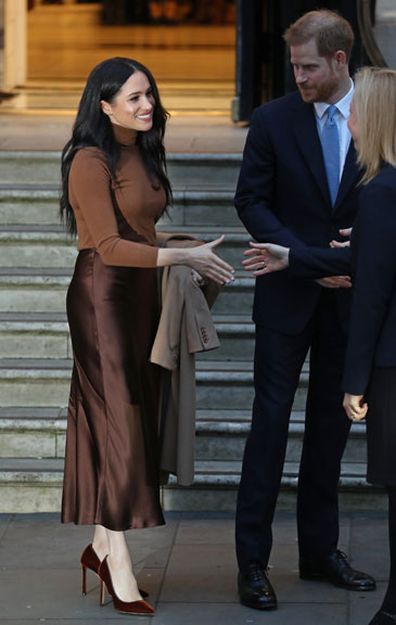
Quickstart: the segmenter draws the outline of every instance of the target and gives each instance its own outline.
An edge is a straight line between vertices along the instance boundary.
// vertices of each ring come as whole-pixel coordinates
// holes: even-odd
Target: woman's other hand
[[[353,421],[359,421],[365,418],[366,414],[367,414],[368,406],[366,402],[364,402],[364,395],[354,395],[347,393],[345,393],[343,402],[343,406],[346,412],[349,419]]]
[[[286,269],[289,265],[289,253],[290,249],[276,244],[249,242],[250,248],[243,253],[246,259],[242,261],[242,264],[246,270],[251,272],[255,276],[259,276]]]
[[[351,228],[341,229],[339,231],[340,235],[344,237],[348,238],[348,240],[344,242],[333,240],[330,243],[330,247],[335,248],[351,247],[350,246],[350,239],[352,231],[352,226]]]

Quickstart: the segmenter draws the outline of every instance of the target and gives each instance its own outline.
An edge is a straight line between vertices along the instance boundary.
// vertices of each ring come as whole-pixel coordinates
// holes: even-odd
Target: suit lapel
[[[333,209],[331,204],[321,145],[317,129],[316,121],[313,106],[305,103],[299,100],[296,104],[294,131],[298,145],[304,159],[330,210],[334,212],[342,203],[348,192],[358,181],[360,175],[360,171],[356,163],[356,154],[352,139],[350,144],[345,162],[342,176],[336,202]]]
[[[315,116],[312,105],[306,104],[300,100],[297,104],[294,122],[294,131],[298,146],[306,163],[306,164],[321,192],[326,203],[331,209],[331,204],[328,187],[321,146],[317,128]]]
[[[336,211],[344,199],[351,188],[356,185],[361,173],[356,162],[356,153],[352,139],[347,154],[342,175],[334,209]]]

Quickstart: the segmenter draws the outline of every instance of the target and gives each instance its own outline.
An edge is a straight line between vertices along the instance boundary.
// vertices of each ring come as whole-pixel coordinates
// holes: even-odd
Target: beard
[[[321,102],[328,102],[332,97],[338,90],[340,85],[338,80],[336,76],[331,76],[323,83],[310,86],[303,86],[299,85],[298,89],[302,98],[304,102],[308,103]]]

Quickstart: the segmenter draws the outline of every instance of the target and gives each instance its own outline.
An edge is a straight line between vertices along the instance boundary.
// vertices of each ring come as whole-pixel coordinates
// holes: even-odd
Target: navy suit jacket
[[[259,242],[274,242],[297,250],[312,246],[327,248],[331,239],[340,239],[338,229],[352,226],[357,210],[357,193],[356,184],[360,174],[352,141],[346,159],[335,207],[331,206],[320,141],[317,129],[313,105],[304,103],[296,92],[260,106],[254,113],[246,142],[235,198],[235,205],[241,220],[252,237]],[[279,272],[270,275],[257,278],[256,282],[253,318],[256,323],[263,324],[281,332],[293,334],[301,332],[312,315],[318,300],[321,288],[313,279],[297,279],[288,272]],[[337,289],[336,296],[341,323],[346,324],[349,312],[350,294],[348,289]]]

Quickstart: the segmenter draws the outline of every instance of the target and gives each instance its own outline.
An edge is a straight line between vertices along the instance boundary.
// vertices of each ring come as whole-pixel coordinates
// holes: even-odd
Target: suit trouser
[[[303,363],[310,347],[310,372],[306,407],[305,430],[298,482],[297,513],[298,535],[300,555],[307,557],[324,556],[336,548],[339,534],[337,489],[340,473],[341,461],[351,423],[343,410],[341,384],[346,342],[346,337],[339,320],[334,293],[323,288],[315,313],[303,331],[297,335],[285,335],[262,325],[256,325],[255,369],[254,374],[255,393],[251,430],[246,443],[236,512],[236,543],[239,568],[243,571],[250,562],[257,561],[267,567],[272,545],[272,522],[280,486],[287,443],[289,418]]]

